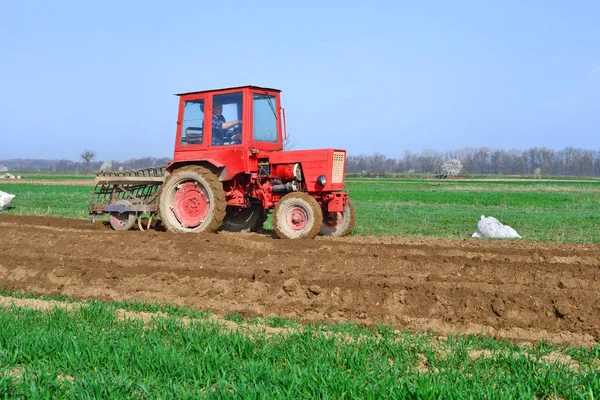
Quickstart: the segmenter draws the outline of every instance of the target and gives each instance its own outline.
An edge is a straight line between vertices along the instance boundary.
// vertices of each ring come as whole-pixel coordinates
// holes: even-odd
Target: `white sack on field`
[[[15,196],[16,195],[9,194],[2,191],[0,191],[0,211],[2,211],[8,206]]]
[[[510,238],[522,238],[517,232],[516,230],[509,226],[505,225],[499,222],[496,218],[492,217],[485,217],[483,214],[477,224],[478,230],[471,236],[477,238],[501,238],[505,239]]]

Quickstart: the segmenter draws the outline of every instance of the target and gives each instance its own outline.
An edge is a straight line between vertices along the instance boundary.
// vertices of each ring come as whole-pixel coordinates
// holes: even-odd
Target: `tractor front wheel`
[[[135,223],[138,215],[134,212],[125,212],[121,213],[114,211],[110,213],[110,224],[113,229],[119,231],[125,231],[131,229]],[[129,200],[122,199],[115,202],[114,204],[127,206],[131,206],[132,204]]]
[[[225,196],[221,183],[211,171],[201,166],[187,166],[174,171],[165,181],[162,187],[159,202],[159,207],[161,219],[167,230],[177,232],[213,232],[219,229],[225,216],[226,203]]]
[[[267,215],[261,202],[255,202],[250,207],[246,208],[231,206],[227,206],[226,213],[221,229],[225,231],[234,232],[258,232],[262,227],[267,218]]]
[[[311,196],[305,193],[299,192],[294,192],[286,195],[280,199],[275,208],[273,214],[273,226],[278,236],[283,239],[314,238],[319,232],[321,228],[323,217],[321,208],[317,201]]]
[[[341,212],[323,212],[323,224],[319,234],[325,236],[345,236],[350,234],[356,223],[356,211],[352,202],[349,199],[345,210]]]

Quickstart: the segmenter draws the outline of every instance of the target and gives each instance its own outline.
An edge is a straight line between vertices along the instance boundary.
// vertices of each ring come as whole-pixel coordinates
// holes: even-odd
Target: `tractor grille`
[[[343,183],[344,178],[344,174],[345,152],[339,152],[335,151],[333,154],[332,182],[334,184]]]

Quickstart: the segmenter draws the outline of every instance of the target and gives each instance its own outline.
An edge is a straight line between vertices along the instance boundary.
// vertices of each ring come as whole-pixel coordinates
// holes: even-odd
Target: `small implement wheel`
[[[125,212],[121,213],[117,212],[110,212],[110,224],[113,229],[119,231],[125,231],[131,229],[134,225],[137,219],[137,214],[134,212]],[[132,204],[129,200],[122,199],[115,202],[114,204],[120,205],[131,206]]]
[[[323,219],[321,207],[313,197],[305,193],[299,192],[286,194],[277,204],[273,213],[273,226],[278,236],[283,239],[314,238],[319,232],[321,228]]]
[[[267,215],[261,203],[256,202],[252,204],[249,208],[244,208],[231,206],[227,206],[226,210],[226,214],[221,227],[222,230],[232,232],[256,232],[261,229],[267,217]]]
[[[323,224],[319,233],[320,235],[327,236],[345,236],[350,234],[356,223],[356,211],[352,202],[349,199],[347,205],[343,212],[333,212],[329,213],[324,211],[323,216]]]
[[[221,183],[211,171],[201,166],[187,166],[174,171],[166,180],[163,185],[159,200],[160,216],[167,230],[177,232],[213,232],[219,229],[224,218],[226,205],[224,192]]]

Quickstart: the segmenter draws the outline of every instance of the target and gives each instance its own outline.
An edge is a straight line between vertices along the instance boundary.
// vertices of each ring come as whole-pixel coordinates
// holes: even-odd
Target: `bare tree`
[[[90,162],[94,160],[95,156],[95,152],[91,151],[92,150],[85,149],[84,152],[81,153],[80,157],[82,158],[86,165],[86,173],[89,172],[89,166]]]

